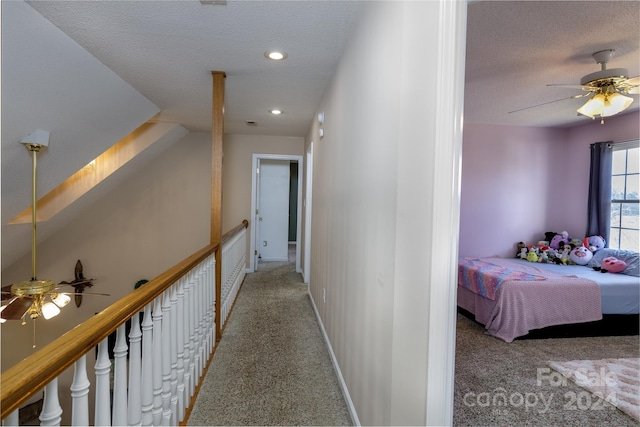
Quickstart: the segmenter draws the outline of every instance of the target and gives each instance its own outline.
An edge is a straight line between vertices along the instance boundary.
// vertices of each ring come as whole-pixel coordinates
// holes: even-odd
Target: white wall
[[[427,421],[429,403],[449,398],[446,387],[428,398],[428,376],[434,366],[445,367],[434,360],[431,367],[427,362],[437,345],[429,330],[433,323],[430,297],[438,287],[445,291],[455,284],[428,282],[435,270],[448,271],[448,264],[431,266],[433,237],[439,220],[434,199],[441,189],[448,195],[447,210],[457,203],[455,174],[456,160],[444,156],[443,176],[436,175],[439,144],[448,144],[448,148],[458,146],[460,140],[437,140],[441,118],[454,116],[455,108],[438,110],[437,97],[432,84],[439,76],[437,44],[447,40],[443,34],[455,30],[455,24],[445,30],[441,25],[442,2],[372,2],[354,30],[331,84],[317,110],[325,112],[324,137],[318,138],[318,122],[313,123],[305,144],[314,141],[312,236],[310,293],[317,308],[359,420],[364,425],[424,425]],[[457,206],[453,212],[456,222],[452,240],[441,245],[445,254],[457,246]],[[464,52],[464,43],[451,42],[456,52]],[[450,319],[443,317],[441,330],[450,330]],[[444,233],[451,231],[446,224],[451,215],[441,223]],[[446,78],[453,78],[456,70],[448,69]],[[451,422],[444,415],[438,423]],[[447,353],[447,348],[439,347],[440,353]]]

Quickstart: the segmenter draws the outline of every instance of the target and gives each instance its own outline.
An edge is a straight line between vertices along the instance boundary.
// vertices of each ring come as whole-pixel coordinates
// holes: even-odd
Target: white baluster
[[[141,377],[142,401],[142,426],[151,426],[153,422],[152,410],[153,406],[153,352],[153,328],[151,308],[151,303],[145,306],[142,325],[142,373]]]
[[[152,317],[153,321],[153,352],[156,359],[153,365],[153,407],[152,411],[153,419],[153,425],[158,426],[162,424],[162,339],[162,304],[161,306],[162,295],[155,298]]]
[[[207,286],[207,271],[204,265],[202,265],[202,273],[198,304],[199,308],[200,329],[199,346],[199,350],[200,360],[198,374],[199,380],[201,380],[205,361],[206,329],[205,320],[207,315],[205,305],[206,305],[205,294],[205,290]]]
[[[177,385],[178,381],[177,376],[177,352],[177,325],[178,321],[177,312],[177,283],[171,286],[170,291],[171,316],[170,329],[170,391],[171,401],[172,425],[177,425],[178,421],[178,400]]]
[[[215,263],[215,256],[212,259],[212,264],[210,264],[210,279],[208,295],[208,309],[210,314],[209,317],[210,321],[209,326],[209,345],[207,355],[207,362],[211,354],[215,345],[216,337],[216,309],[215,305],[216,293],[216,286]]]
[[[94,424],[97,426],[110,426],[111,422],[110,405],[111,407],[110,396],[110,378],[111,364],[108,353],[108,338],[106,338],[98,344],[98,354],[95,366],[96,383],[95,402],[95,417]]]
[[[184,275],[178,282],[177,291],[177,298],[176,315],[177,319],[176,326],[176,335],[177,363],[176,367],[177,381],[178,411],[178,421],[181,422],[184,420],[186,404],[185,391],[185,351],[184,328],[184,289],[186,278]]]
[[[72,400],[72,417],[71,424],[74,426],[85,426],[89,425],[89,405],[88,398],[90,386],[90,383],[88,379],[86,367],[86,355],[82,355],[74,364],[74,375],[70,389]]]
[[[199,383],[200,373],[200,363],[201,359],[200,354],[200,342],[201,338],[200,325],[200,309],[202,280],[200,266],[198,264],[194,287],[193,303],[194,319],[194,365],[195,371],[194,376],[195,384]]]
[[[114,348],[114,379],[113,396],[112,419],[113,425],[122,426],[127,424],[127,362],[126,358],[128,349],[126,342],[126,327],[124,323],[116,330],[116,340]]]
[[[202,335],[201,346],[201,361],[200,376],[202,376],[207,359],[207,352],[209,340],[209,327],[212,322],[209,322],[208,300],[207,299],[210,275],[210,271],[205,263],[204,267],[203,284],[201,294],[201,331]]]
[[[188,407],[190,399],[193,394],[192,390],[193,378],[191,371],[193,364],[191,334],[191,323],[190,321],[192,313],[191,299],[193,279],[193,270],[188,273],[185,283],[184,294],[184,337],[184,351],[185,387],[185,407]]]
[[[209,309],[210,289],[209,283],[211,275],[210,269],[205,268],[205,280],[203,290],[202,304],[203,308],[203,352],[202,357],[203,369],[208,359],[208,350],[211,340],[211,327],[214,322]],[[202,261],[206,263],[206,260]]]
[[[142,419],[142,406],[141,399],[142,395],[141,386],[141,369],[142,360],[141,356],[142,348],[142,333],[140,327],[140,317],[138,312],[131,319],[131,329],[129,335],[130,348],[129,353],[129,374],[128,397],[128,425],[133,426],[137,426],[141,425]]]
[[[2,425],[5,426],[18,426],[19,424],[19,409],[17,409],[12,412],[2,421]]]
[[[62,409],[59,404],[58,389],[58,380],[56,377],[44,387],[44,399],[42,411],[39,418],[42,426],[59,426],[61,421]]]
[[[171,329],[170,325],[171,321],[171,308],[169,294],[167,290],[163,294],[162,315],[162,348],[161,352],[162,368],[162,405],[163,409],[162,418],[162,423],[165,427],[171,424],[171,387],[170,383],[171,377],[171,341]]]

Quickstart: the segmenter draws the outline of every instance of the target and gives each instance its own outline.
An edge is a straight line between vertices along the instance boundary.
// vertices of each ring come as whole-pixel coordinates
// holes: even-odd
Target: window
[[[617,144],[613,146],[612,161],[612,177],[610,233],[610,240],[608,247],[612,248],[636,251],[640,249],[640,233],[639,229],[640,217],[639,213],[640,171],[640,148],[638,140],[629,143]]]

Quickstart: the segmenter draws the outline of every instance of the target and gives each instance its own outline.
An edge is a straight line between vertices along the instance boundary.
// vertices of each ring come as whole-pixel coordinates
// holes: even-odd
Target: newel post
[[[211,212],[211,244],[218,244],[220,246],[215,252],[215,293],[216,297],[215,302],[215,340],[219,342],[220,336],[221,276],[221,255],[222,251],[221,244],[222,230],[222,170],[224,119],[224,94],[226,73],[219,71],[212,71],[213,80],[212,109],[212,197],[211,201],[212,205]]]

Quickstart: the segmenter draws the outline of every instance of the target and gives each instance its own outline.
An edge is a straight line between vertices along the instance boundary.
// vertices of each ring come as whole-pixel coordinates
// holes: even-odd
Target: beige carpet
[[[560,373],[563,377],[550,375],[546,379],[551,382],[560,384],[568,379],[574,382],[598,397],[598,402],[607,403],[614,405],[624,412],[640,421],[640,358],[622,358],[620,359],[585,360],[576,360],[564,362],[548,362],[549,366]],[[597,401],[589,395],[578,393],[574,402],[572,397],[567,403],[572,406],[575,402],[576,409],[586,405],[591,406]]]
[[[259,264],[258,272],[247,275],[203,383],[187,425],[206,426],[329,426],[352,425],[352,421],[304,283],[300,274],[295,272],[295,263],[268,262]]]
[[[503,426],[552,427],[640,427],[640,421],[611,405],[598,405],[589,392],[568,379],[560,385],[551,383],[547,378],[562,375],[549,367],[548,361],[587,360],[597,360],[609,358],[640,358],[640,336],[618,336],[516,340],[510,344],[484,334],[484,327],[459,314],[457,322],[454,413],[454,427]],[[590,397],[591,407],[585,404]]]

